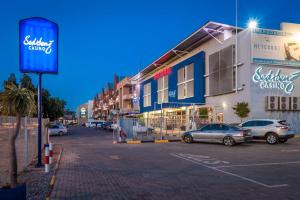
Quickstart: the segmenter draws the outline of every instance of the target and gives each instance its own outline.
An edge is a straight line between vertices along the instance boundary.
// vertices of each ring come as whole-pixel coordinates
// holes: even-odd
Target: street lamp
[[[248,23],[248,27],[249,29],[253,29],[257,28],[258,24],[256,20],[251,19]]]

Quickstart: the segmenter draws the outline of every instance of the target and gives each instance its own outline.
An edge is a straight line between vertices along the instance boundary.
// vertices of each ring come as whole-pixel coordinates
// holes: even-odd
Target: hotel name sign
[[[295,71],[288,74],[286,74],[282,73],[281,69],[274,70],[272,69],[268,71],[264,72],[263,73],[263,68],[262,66],[258,66],[255,71],[252,77],[253,82],[259,84],[260,88],[263,89],[276,89],[281,90],[285,93],[288,94],[292,94],[296,87],[295,82],[299,77],[300,75],[300,71]]]
[[[300,42],[298,36],[294,33],[287,32],[274,30],[264,29],[257,28],[252,30],[251,37],[251,53],[252,57],[251,59],[252,63],[261,64],[275,65],[292,66],[300,66]]]

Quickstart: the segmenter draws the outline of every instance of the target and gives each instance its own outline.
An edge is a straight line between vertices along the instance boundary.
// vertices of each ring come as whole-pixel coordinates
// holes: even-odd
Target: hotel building
[[[194,126],[198,126],[202,123],[213,122],[239,123],[240,119],[234,112],[233,107],[239,102],[247,102],[250,110],[248,118],[265,118],[284,119],[291,123],[293,127],[299,131],[300,119],[300,24],[281,23],[281,30],[274,30],[258,28],[252,29],[244,29],[224,24],[213,22],[208,22],[187,38],[170,50],[154,61],[131,79],[140,89],[140,110],[147,125],[156,128],[160,128],[167,132],[179,132],[189,130]]]

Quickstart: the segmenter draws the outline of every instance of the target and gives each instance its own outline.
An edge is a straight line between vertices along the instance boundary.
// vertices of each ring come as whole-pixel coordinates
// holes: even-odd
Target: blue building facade
[[[177,104],[181,106],[188,106],[192,103],[199,104],[205,104],[205,98],[204,96],[205,92],[205,81],[204,77],[205,69],[205,53],[202,51],[191,57],[173,66],[171,72],[168,76],[168,103],[158,104],[157,93],[158,85],[157,80],[155,80],[153,76],[147,80],[140,83],[140,111],[141,113],[154,111],[163,108],[168,108],[173,106]],[[182,99],[178,99],[178,85],[177,87],[178,80],[177,71],[185,67],[190,64],[194,64],[194,93],[193,97]],[[151,84],[151,105],[144,108],[144,85],[149,83]]]

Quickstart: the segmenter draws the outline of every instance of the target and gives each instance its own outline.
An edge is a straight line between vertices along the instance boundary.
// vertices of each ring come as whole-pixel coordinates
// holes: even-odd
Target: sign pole
[[[42,73],[38,73],[38,160],[37,167],[43,166],[42,165],[42,154],[41,150],[42,146]]]

